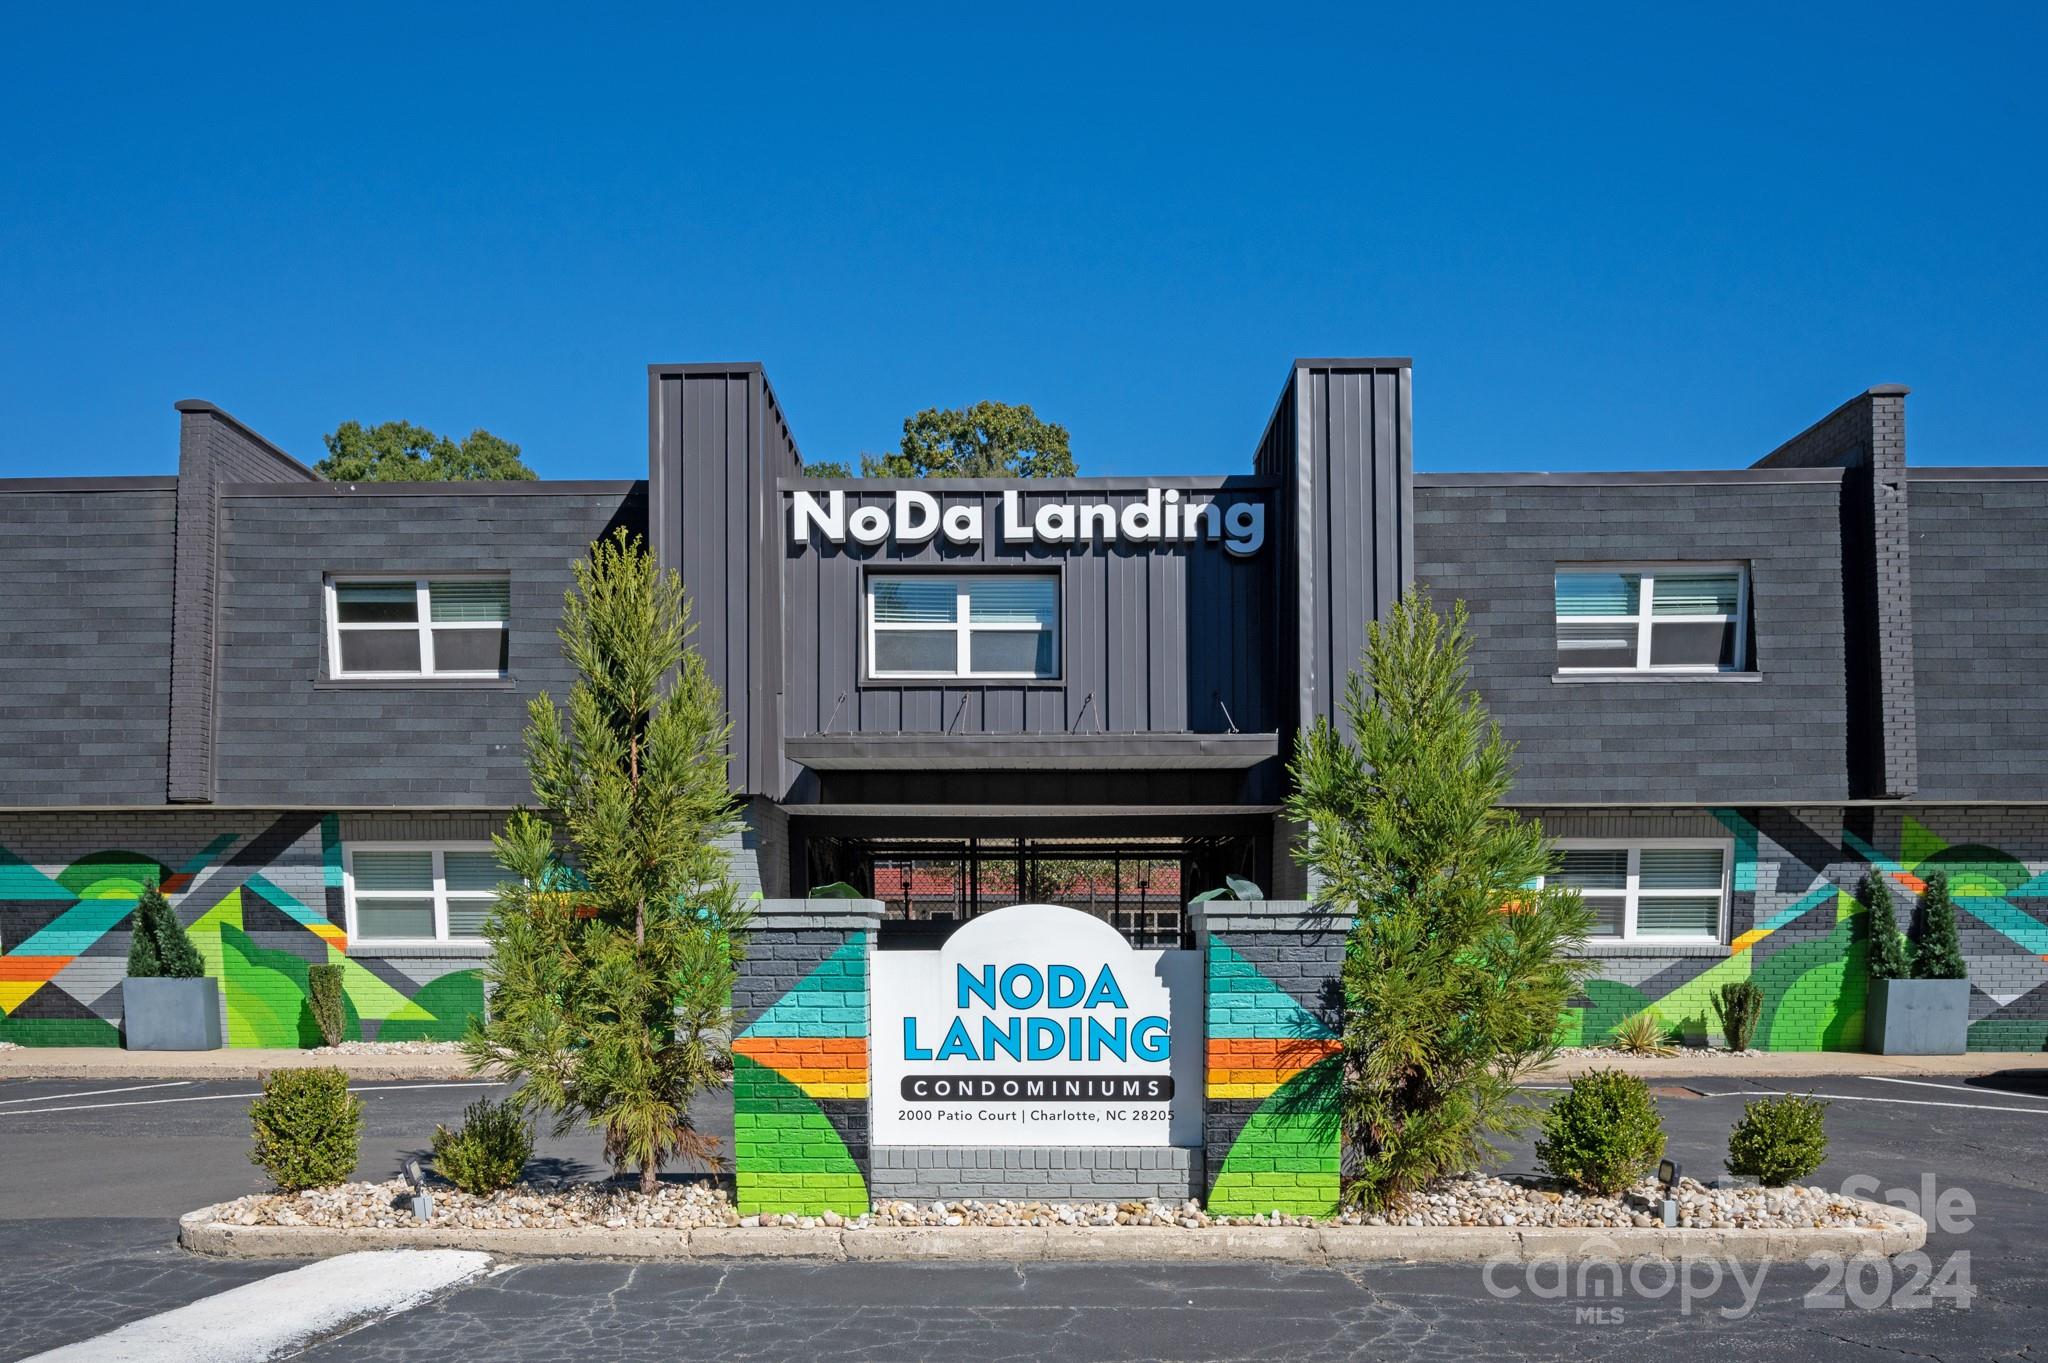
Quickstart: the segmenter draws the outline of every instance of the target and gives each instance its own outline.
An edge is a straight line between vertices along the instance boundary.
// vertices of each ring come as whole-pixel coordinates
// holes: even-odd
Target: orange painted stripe
[[[32,981],[38,983],[45,983],[75,958],[71,956],[11,956],[0,956],[0,980],[11,981]]]
[[[1299,1070],[1339,1052],[1341,1043],[1333,1038],[1212,1038],[1207,1041],[1205,1055],[1209,1068],[1254,1068]]]
[[[791,1063],[808,1060],[823,1063],[837,1061],[842,1064],[865,1066],[868,1052],[868,1044],[865,1038],[799,1038],[743,1036],[732,1041],[732,1051],[758,1061]]]
[[[1891,873],[1895,879],[1905,887],[1915,893],[1925,892],[1926,884],[1924,880],[1916,876],[1905,872],[1896,871]]]

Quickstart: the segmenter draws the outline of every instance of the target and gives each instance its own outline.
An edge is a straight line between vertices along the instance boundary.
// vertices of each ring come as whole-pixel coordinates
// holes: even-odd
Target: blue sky
[[[649,361],[764,360],[808,459],[888,448],[909,411],[988,398],[1025,402],[1070,427],[1083,473],[1242,470],[1293,355],[1413,355],[1417,467],[1426,470],[1741,466],[1872,382],[1909,383],[1909,448],[1916,463],[2048,462],[2039,400],[2048,336],[2048,93],[2037,67],[2048,25],[2042,6],[1409,6],[994,9],[665,5],[658,15],[597,8],[413,6],[11,7],[0,23],[0,398],[0,476],[169,472],[175,461],[175,399],[208,397],[309,461],[338,421],[405,418],[458,434],[479,424],[520,443],[544,477],[638,477],[645,469],[645,366]]]

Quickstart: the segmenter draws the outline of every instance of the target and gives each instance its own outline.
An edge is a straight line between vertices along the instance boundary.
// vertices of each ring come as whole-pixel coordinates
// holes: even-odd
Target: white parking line
[[[0,1105],[13,1105],[27,1103],[48,1102],[87,1097],[100,1096],[168,1087],[186,1086],[194,1081],[186,1080],[137,1085],[78,1093],[68,1093],[48,1094],[31,1097],[0,1100]]]
[[[263,1095],[259,1092],[254,1092],[124,1101],[112,1103],[78,1104],[54,1107],[16,1109],[0,1113],[0,1119],[15,1116],[48,1115],[57,1113],[151,1105],[258,1098]],[[348,1092],[359,1093],[437,1089],[461,1089],[499,1086],[498,1081],[471,1081],[351,1087]],[[54,1095],[53,1101],[71,1095]]]
[[[2006,1097],[2019,1098],[2048,1102],[2048,1095],[2038,1095],[2004,1089],[1986,1088],[1972,1088],[1967,1086],[1886,1076],[1862,1076],[1871,1081],[1939,1089],[1960,1094],[1988,1093]]]
[[[1808,1093],[1802,1090],[1747,1089],[1727,1092],[1700,1092],[1701,1098],[1752,1098],[1766,1096],[1810,1096],[1829,1101],[1864,1102],[1961,1109],[1979,1111],[2015,1113],[2048,1117],[2048,1108],[2007,1107],[1999,1105],[1945,1102],[1931,1100],[1822,1093]]]
[[[449,1250],[385,1250],[350,1253],[248,1283],[78,1343],[40,1354],[24,1363],[254,1363],[278,1358],[345,1327],[409,1310],[482,1274],[491,1262],[483,1252]]]

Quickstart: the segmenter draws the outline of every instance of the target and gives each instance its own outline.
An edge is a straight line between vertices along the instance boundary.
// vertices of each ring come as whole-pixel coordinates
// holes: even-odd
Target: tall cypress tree
[[[1945,872],[1937,871],[1929,876],[1919,901],[1919,938],[1914,964],[1914,977],[1924,979],[1967,979],[1967,967],[1961,951],[1955,910]]]
[[[1468,683],[1467,615],[1461,602],[1446,619],[1413,588],[1383,622],[1370,625],[1363,673],[1350,674],[1342,701],[1343,729],[1322,719],[1303,735],[1291,768],[1290,814],[1307,827],[1297,858],[1321,879],[1323,902],[1356,916],[1342,972],[1344,1077],[1342,1102],[1347,1200],[1381,1207],[1439,1176],[1471,1168],[1496,1152],[1490,1138],[1527,1128],[1534,1112],[1517,1098],[1517,1081],[1552,1053],[1560,1014],[1593,965],[1574,956],[1592,922],[1576,890],[1532,887],[1551,870],[1552,851],[1539,825],[1502,808],[1512,784],[1511,749]]]
[[[642,1192],[655,1192],[661,1165],[678,1156],[716,1165],[717,1141],[694,1128],[690,1100],[724,1080],[738,934],[745,922],[721,841],[737,830],[724,749],[729,730],[720,692],[689,640],[688,606],[676,573],[659,574],[650,552],[622,529],[576,566],[558,632],[577,675],[565,715],[546,693],[532,701],[525,736],[533,791],[547,817],[522,809],[494,844],[509,873],[484,932],[492,946],[490,1019],[473,1024],[463,1044],[477,1069],[520,1078],[519,1103],[554,1116],[558,1135],[585,1121],[604,1132],[606,1153],[617,1169],[637,1168]]]

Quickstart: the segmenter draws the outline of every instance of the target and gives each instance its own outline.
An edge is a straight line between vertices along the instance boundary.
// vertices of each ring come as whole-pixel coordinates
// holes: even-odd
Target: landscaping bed
[[[1272,1213],[1249,1216],[1212,1215],[1195,1203],[973,1200],[919,1203],[885,1199],[861,1216],[739,1213],[723,1189],[708,1183],[669,1184],[652,1197],[616,1185],[570,1184],[552,1187],[523,1186],[480,1197],[444,1187],[433,1188],[433,1219],[426,1227],[413,1216],[404,1182],[355,1183],[291,1194],[257,1194],[209,1208],[215,1224],[245,1227],[304,1227],[334,1229],[602,1230],[727,1228],[866,1231],[917,1228],[1107,1228],[1200,1230],[1219,1227],[1558,1228],[1604,1230],[1661,1227],[1661,1186],[1647,1181],[1616,1197],[1597,1197],[1531,1181],[1472,1175],[1446,1180],[1385,1215],[1348,1212],[1330,1219]],[[1904,1229],[1913,1219],[1899,1210],[1804,1186],[1713,1188],[1682,1178],[1676,1191],[1681,1229],[1727,1230]]]

